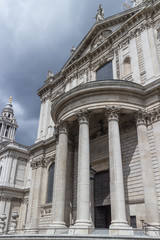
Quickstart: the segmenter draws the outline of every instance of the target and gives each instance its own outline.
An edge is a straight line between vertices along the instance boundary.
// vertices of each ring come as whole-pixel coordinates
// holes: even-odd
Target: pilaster
[[[158,225],[159,223],[158,203],[157,198],[155,186],[154,176],[153,171],[152,160],[149,145],[146,123],[147,114],[145,111],[139,110],[136,115],[137,121],[137,130],[138,142],[139,150],[142,172],[143,185],[144,193],[144,197],[146,209],[146,222],[152,225]]]

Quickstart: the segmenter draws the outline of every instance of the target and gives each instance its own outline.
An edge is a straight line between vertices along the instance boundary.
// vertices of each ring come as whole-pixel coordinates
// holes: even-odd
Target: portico
[[[110,196],[111,216],[110,231],[114,234],[132,234],[131,228],[128,223],[129,215],[127,217],[126,208],[126,198],[124,186],[124,174],[120,130],[125,118],[131,120],[139,110],[144,108],[144,98],[143,100],[144,90],[140,85],[127,82],[117,82],[113,80],[111,81],[93,82],[76,88],[57,100],[52,106],[52,114],[53,120],[59,125],[59,141],[57,145],[57,153],[54,185],[55,187],[53,195],[52,214],[53,212],[53,226],[60,228],[69,227],[71,233],[88,233],[93,231],[94,227],[94,222],[91,221],[91,215],[90,177],[90,165],[93,167],[91,160],[90,145],[93,137],[95,117],[96,118],[102,121],[105,127],[105,133],[108,139],[108,143],[104,144],[106,148],[109,148],[108,155],[105,156],[109,163],[103,168],[109,170],[110,176]],[[64,222],[65,210],[65,190],[67,183],[66,172],[68,140],[69,138],[74,145],[78,145],[77,161],[76,190],[76,199],[75,218],[72,224]],[[158,212],[157,198],[154,186],[154,179],[152,176],[152,184],[151,188],[154,193],[154,205]],[[144,201],[146,205],[151,204],[152,201],[147,196],[147,190],[144,194]],[[137,124],[138,146],[141,147],[140,131]],[[155,225],[159,221],[155,214],[153,215]],[[143,179],[143,183],[148,188],[150,184],[146,183],[145,176]],[[67,125],[70,125],[70,131],[67,130]],[[63,126],[63,133],[61,132],[61,126]],[[141,165],[145,164],[142,159]],[[139,107],[136,106],[139,101]],[[136,120],[134,126],[136,129]],[[60,176],[61,176],[61,180],[59,181]]]

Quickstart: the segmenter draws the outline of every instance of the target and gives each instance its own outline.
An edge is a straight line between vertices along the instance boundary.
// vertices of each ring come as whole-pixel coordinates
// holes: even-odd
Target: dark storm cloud
[[[36,93],[38,89],[42,86],[49,69],[56,74],[64,64],[68,57],[72,46],[77,46],[79,43],[95,22],[93,18],[96,14],[97,8],[101,2],[104,9],[106,17],[116,13],[122,11],[122,6],[123,0],[80,0],[82,1],[69,0],[0,0],[0,81],[1,85],[0,92],[0,110],[4,107],[10,96],[13,96],[13,105],[18,123],[19,127],[16,140],[23,144],[31,145],[35,141],[38,123],[40,103],[39,98]]]

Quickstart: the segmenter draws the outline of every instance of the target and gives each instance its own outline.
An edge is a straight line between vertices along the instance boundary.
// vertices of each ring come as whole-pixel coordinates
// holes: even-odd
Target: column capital
[[[64,121],[60,120],[58,124],[58,130],[59,134],[63,133],[68,134],[68,125],[67,121]]]
[[[147,112],[141,109],[137,111],[135,115],[137,127],[139,125],[146,125]]]
[[[108,120],[109,121],[113,120],[117,120],[118,122],[119,118],[120,108],[119,106],[107,106],[106,108],[105,115]]]
[[[60,120],[54,127],[54,135],[57,142],[59,141],[59,135],[63,133],[63,134],[67,134],[68,136],[68,123],[65,121]]]
[[[89,120],[90,116],[89,111],[88,109],[83,109],[78,112],[76,114],[78,118],[79,124],[80,124],[84,123],[89,124]]]

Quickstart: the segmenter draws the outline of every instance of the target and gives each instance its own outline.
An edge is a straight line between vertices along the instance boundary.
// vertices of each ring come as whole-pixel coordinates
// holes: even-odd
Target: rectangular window
[[[132,228],[137,228],[136,217],[137,216],[130,216],[130,224]]]
[[[113,72],[112,65],[112,61],[111,61],[107,63],[98,69],[96,73],[96,79],[98,80],[102,80],[113,79]]]

